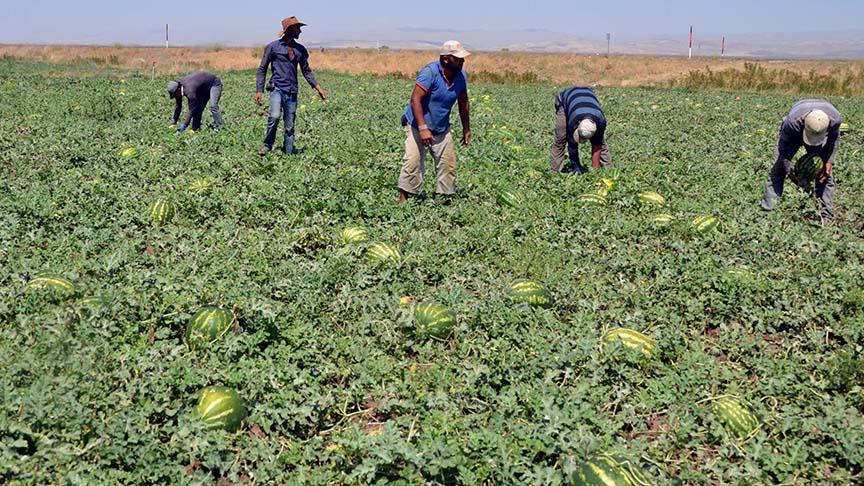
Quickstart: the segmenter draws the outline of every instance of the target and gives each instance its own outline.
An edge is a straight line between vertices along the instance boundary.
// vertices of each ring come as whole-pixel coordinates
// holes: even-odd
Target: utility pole
[[[169,47],[169,24],[166,23],[165,28],[165,48],[168,49]]]
[[[692,59],[693,38],[693,27],[691,24],[690,29],[689,40],[689,44],[688,59]]]
[[[721,57],[724,57],[725,55],[725,36],[722,37],[721,46]]]
[[[611,33],[606,33],[607,45],[607,58],[609,58],[611,53]]]

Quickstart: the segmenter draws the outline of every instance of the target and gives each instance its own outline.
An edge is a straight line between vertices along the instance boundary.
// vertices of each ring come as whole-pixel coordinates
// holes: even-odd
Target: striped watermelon
[[[137,148],[132,146],[128,146],[119,150],[118,153],[121,157],[133,159],[138,157],[140,154]]]
[[[604,195],[609,192],[615,189],[616,185],[617,185],[616,181],[610,178],[602,178],[597,184],[599,189],[598,193],[602,192]]]
[[[839,130],[842,135],[851,131],[851,129],[850,125],[846,122],[842,122],[840,125]]]
[[[661,194],[654,192],[651,191],[647,192],[638,193],[637,198],[640,204],[644,206],[652,206],[663,207],[665,204],[665,199]]]
[[[238,428],[246,414],[246,408],[243,401],[233,389],[220,386],[213,386],[202,389],[198,394],[198,403],[195,409],[196,416],[210,429],[223,429],[230,432]]]
[[[176,206],[170,201],[159,198],[149,207],[149,214],[152,221],[157,224],[163,224],[168,222],[173,219],[176,213]]]
[[[340,238],[344,244],[349,245],[358,243],[363,242],[367,240],[366,232],[365,229],[358,227],[349,227],[342,230],[340,234]]]
[[[577,201],[587,204],[598,205],[603,206],[607,204],[606,196],[598,193],[587,193],[579,196]]]
[[[582,463],[570,477],[570,484],[592,486],[647,486],[651,484],[637,465],[628,460],[616,456],[604,455],[599,455]]]
[[[394,247],[385,243],[376,243],[368,249],[366,255],[368,260],[371,262],[397,261],[401,258],[400,252]]]
[[[42,275],[34,278],[27,283],[25,287],[25,291],[38,290],[48,290],[56,294],[63,294],[61,295],[71,294],[74,290],[74,284],[70,281],[62,277],[49,275]]]
[[[824,162],[822,158],[815,154],[806,154],[798,159],[794,168],[795,175],[801,183],[806,184],[817,179],[824,168]]]
[[[508,206],[515,209],[522,207],[525,199],[522,193],[516,191],[504,190],[499,192],[496,199],[499,204],[503,206]]]
[[[760,426],[760,422],[757,416],[744,404],[736,398],[732,397],[723,397],[714,401],[712,411],[716,418],[723,424],[725,428],[734,438],[743,439],[747,437]]]
[[[716,217],[709,215],[701,215],[696,217],[692,221],[692,225],[695,230],[700,233],[706,233],[714,229],[719,225],[719,221]]]
[[[417,325],[417,332],[419,336],[441,339],[447,338],[452,332],[456,324],[456,316],[454,312],[443,305],[432,303],[426,303],[416,306],[414,315]]]
[[[653,217],[653,222],[656,226],[660,227],[664,227],[668,226],[673,222],[675,218],[669,214],[658,214]]]
[[[552,305],[552,296],[542,284],[533,280],[525,279],[519,279],[510,284],[510,298],[515,301],[526,303],[533,306],[542,307],[548,307]]]
[[[220,307],[212,306],[205,306],[200,309],[192,318],[187,327],[185,338],[187,346],[192,350],[216,341],[229,332],[235,324],[236,317],[233,312]]]
[[[636,350],[643,354],[645,357],[649,358],[656,352],[656,342],[649,337],[635,330],[624,328],[617,328],[609,331],[603,336],[602,340],[604,344],[611,344],[615,342],[619,342],[624,346],[631,349]]]

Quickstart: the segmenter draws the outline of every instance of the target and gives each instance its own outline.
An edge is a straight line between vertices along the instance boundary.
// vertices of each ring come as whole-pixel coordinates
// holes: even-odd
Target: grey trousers
[[[554,134],[554,139],[551,150],[550,167],[553,172],[569,172],[582,173],[587,172],[587,168],[580,164],[579,160],[578,145],[567,132],[567,120],[564,108],[556,105],[556,116]],[[612,166],[612,161],[611,154],[604,139],[601,149],[600,160],[603,167]],[[565,168],[565,149],[570,163]]]
[[[779,140],[774,155],[775,161],[768,175],[760,206],[764,211],[772,211],[777,200],[782,196],[785,181],[792,169],[792,160],[785,159],[780,156]],[[815,181],[815,193],[821,216],[824,221],[832,221],[835,215],[833,204],[835,193],[835,183],[832,172],[824,182]]]

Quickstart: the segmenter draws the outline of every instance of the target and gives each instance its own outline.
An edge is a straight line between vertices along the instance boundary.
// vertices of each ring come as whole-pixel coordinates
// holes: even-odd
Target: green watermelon
[[[366,254],[368,261],[373,262],[396,261],[401,258],[400,252],[394,247],[385,243],[376,243],[368,249]]]
[[[157,224],[163,224],[169,222],[176,215],[176,206],[170,201],[163,199],[158,199],[149,206],[149,214],[152,221]]]
[[[542,307],[548,307],[552,305],[552,296],[542,284],[533,280],[525,279],[519,279],[510,284],[510,298],[515,301],[526,303],[533,306]]]
[[[525,198],[522,193],[516,191],[504,190],[499,192],[496,199],[499,205],[506,206],[516,209],[520,208],[524,203]]]
[[[744,404],[736,398],[732,397],[723,397],[714,401],[712,409],[714,415],[723,425],[729,434],[737,439],[743,439],[747,437],[760,426],[760,422],[757,416]]]
[[[121,157],[126,158],[130,158],[132,159],[136,158],[140,155],[138,149],[132,146],[128,146],[119,150],[118,153]]]
[[[651,191],[647,192],[638,193],[637,198],[640,204],[644,206],[652,206],[663,207],[665,204],[665,198],[658,193]]]
[[[235,323],[236,317],[232,311],[220,307],[212,306],[205,306],[200,309],[192,318],[189,323],[185,335],[185,340],[188,347],[193,350],[202,346],[216,341],[229,332],[233,327]]]
[[[454,312],[443,305],[432,303],[426,303],[416,306],[414,315],[417,325],[417,332],[419,336],[441,339],[447,338],[452,332],[456,324],[456,316]]]
[[[198,394],[198,403],[195,409],[196,416],[210,429],[223,429],[230,432],[238,428],[246,414],[246,408],[243,401],[233,389],[220,386],[213,386],[202,389]]]
[[[71,293],[74,289],[74,284],[70,281],[62,277],[49,275],[42,275],[32,279],[25,285],[25,291],[34,290],[41,290],[45,289],[64,294]]]
[[[358,243],[363,242],[367,240],[366,232],[365,229],[358,227],[349,227],[342,230],[340,234],[340,237],[344,244],[349,245]]]
[[[617,456],[603,455],[598,455],[582,463],[570,477],[570,484],[576,485],[597,486],[647,486],[651,483],[637,466],[630,461]]]
[[[652,356],[656,350],[656,342],[649,337],[635,330],[624,328],[617,328],[609,331],[603,336],[602,340],[604,344],[611,344],[615,342],[619,342],[626,347],[638,351],[648,358]]]
[[[795,175],[801,183],[807,184],[812,181],[816,180],[819,176],[824,168],[824,162],[822,158],[815,154],[806,154],[797,160],[794,169]]]
[[[656,226],[661,227],[665,227],[670,225],[675,219],[673,215],[667,214],[658,214],[653,217],[653,222]]]
[[[607,203],[606,196],[598,193],[587,193],[579,196],[578,201],[587,204],[605,206]]]
[[[716,217],[709,215],[701,215],[696,217],[692,221],[692,225],[695,230],[700,233],[706,233],[714,229],[719,225],[719,221]]]
[[[850,125],[846,122],[842,122],[840,125],[839,129],[841,134],[843,134],[847,133],[851,131],[851,129]]]

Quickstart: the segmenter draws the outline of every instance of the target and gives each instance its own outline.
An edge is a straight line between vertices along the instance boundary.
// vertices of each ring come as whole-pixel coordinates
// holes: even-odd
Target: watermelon
[[[839,130],[842,135],[851,131],[850,125],[846,122],[842,122],[840,125]]]
[[[548,307],[552,305],[552,296],[542,284],[533,280],[525,279],[519,279],[510,284],[510,298],[515,301],[526,303],[533,306],[542,307]]]
[[[163,199],[158,199],[149,206],[149,214],[152,221],[157,224],[161,224],[169,222],[176,215],[176,206],[170,201]]]
[[[624,328],[617,328],[609,331],[603,336],[602,340],[604,344],[611,344],[615,342],[619,342],[626,347],[638,351],[648,358],[652,356],[656,350],[656,342],[649,337],[635,330]]]
[[[452,332],[456,324],[456,316],[454,312],[443,305],[432,303],[426,303],[416,306],[414,315],[417,325],[417,334],[424,337],[429,337],[439,339],[443,339],[449,336]]]
[[[663,196],[655,192],[641,192],[637,196],[639,203],[645,206],[652,206],[663,207],[665,204],[665,200]]]
[[[822,158],[815,154],[806,154],[797,160],[794,169],[794,173],[801,183],[806,184],[816,179],[821,173],[824,168],[824,162]]]
[[[62,277],[50,275],[42,275],[32,279],[25,285],[25,291],[38,290],[48,290],[56,294],[60,294],[64,295],[73,293],[74,288],[74,284],[70,281]]]
[[[587,193],[579,196],[578,201],[587,204],[598,205],[602,206],[607,204],[607,201],[604,195],[597,193]]]
[[[499,192],[496,199],[499,205],[506,206],[516,209],[522,207],[525,198],[520,192],[514,191],[504,190]]]
[[[668,226],[673,222],[675,218],[669,214],[658,214],[653,217],[653,222],[656,226],[660,227],[664,227]]]
[[[358,243],[366,241],[367,238],[365,229],[358,227],[349,227],[342,230],[340,234],[341,239],[344,244],[349,245]]]
[[[760,426],[760,422],[756,415],[743,403],[735,397],[724,397],[715,400],[712,409],[713,414],[723,425],[729,434],[738,439],[743,439],[747,437]]]
[[[213,386],[202,389],[198,394],[198,403],[195,409],[195,415],[210,429],[223,429],[230,432],[238,428],[246,414],[246,408],[243,401],[233,389],[220,386]]]
[[[570,484],[576,485],[621,486],[647,486],[652,483],[647,479],[638,466],[623,458],[604,454],[596,456],[582,463],[570,477]]]
[[[188,347],[193,350],[207,344],[217,341],[231,330],[235,323],[236,317],[232,311],[220,307],[212,306],[204,306],[193,316],[188,325],[185,335],[185,340]]]
[[[128,158],[132,159],[136,158],[140,155],[138,149],[132,146],[128,146],[119,150],[118,154],[124,158]]]
[[[400,252],[394,247],[385,243],[376,243],[368,249],[366,254],[367,258],[370,262],[383,262],[388,260],[395,261],[399,260],[401,256]]]
[[[714,229],[719,225],[719,221],[716,217],[709,215],[701,215],[696,217],[692,221],[692,225],[695,230],[700,233],[706,233]]]
[[[188,191],[193,194],[203,194],[209,191],[212,183],[209,179],[197,179],[191,183],[188,187]]]

